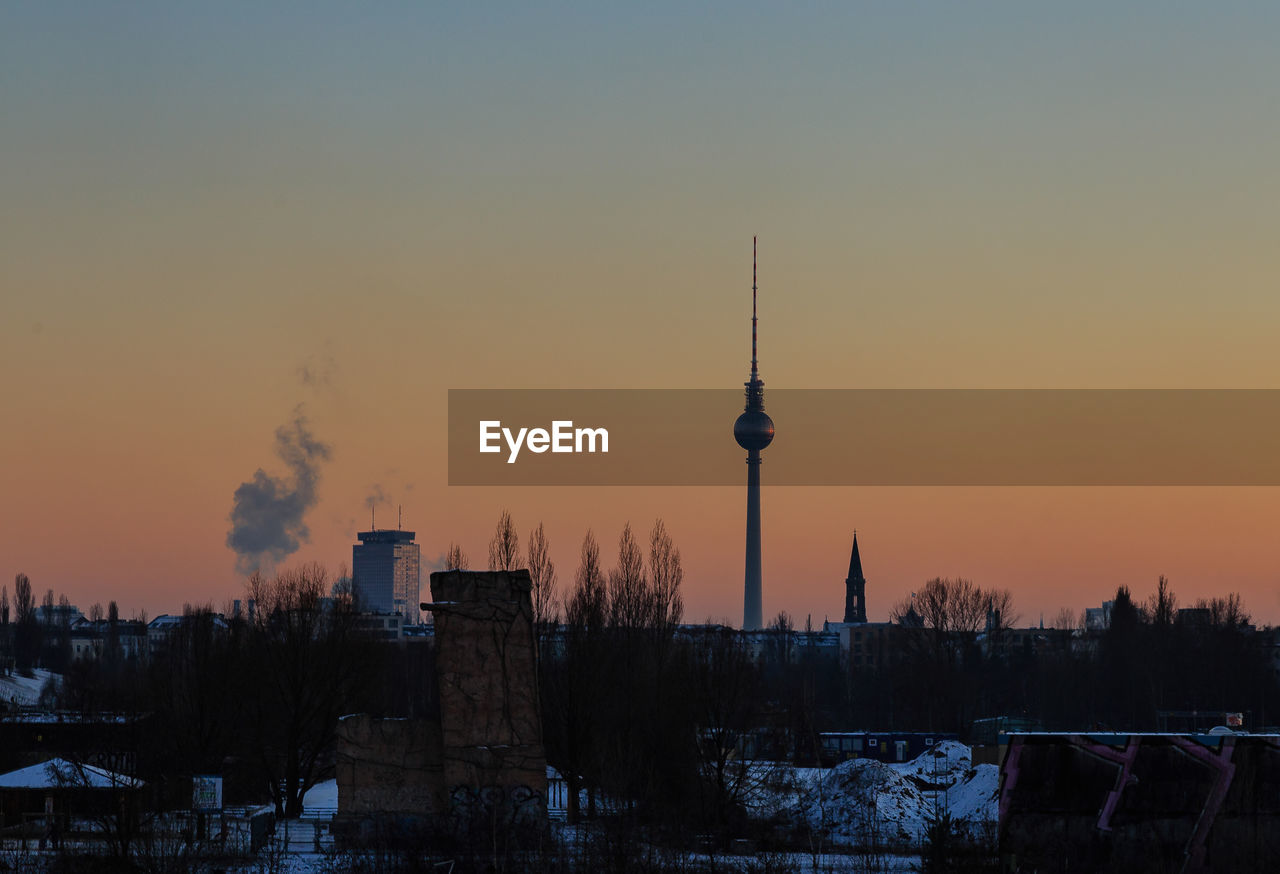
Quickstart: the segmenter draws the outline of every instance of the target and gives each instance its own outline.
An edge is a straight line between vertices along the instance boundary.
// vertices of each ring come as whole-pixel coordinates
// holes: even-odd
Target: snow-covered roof
[[[92,788],[96,789],[119,788],[138,788],[144,785],[140,780],[90,765],[75,764],[59,758],[0,775],[0,789]]]
[[[207,615],[215,628],[226,630],[229,626],[223,614],[162,614],[152,619],[148,625],[148,630],[171,632],[189,624],[193,624],[197,621],[204,621]]]

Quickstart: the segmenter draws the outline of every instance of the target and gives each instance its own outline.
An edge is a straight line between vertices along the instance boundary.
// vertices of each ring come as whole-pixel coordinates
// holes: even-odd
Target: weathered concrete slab
[[[435,659],[441,715],[436,719],[377,719],[364,714],[343,718],[338,731],[337,770],[340,809],[334,824],[353,840],[383,839],[388,832],[407,834],[447,813],[531,824],[546,821],[546,764],[543,744],[529,573],[523,570],[507,572],[454,571],[431,574]]]
[[[365,713],[345,717],[339,724],[336,770],[339,809],[346,815],[401,813],[421,814],[443,811],[446,799],[442,764],[440,726],[432,720],[412,719],[377,719]]]
[[[505,572],[440,571],[431,575],[432,609],[435,619],[442,736],[443,777],[453,805],[469,805],[480,799],[489,808],[502,800],[517,810],[529,804],[545,808],[546,776],[536,664],[536,639],[532,620],[531,581],[527,570]]]

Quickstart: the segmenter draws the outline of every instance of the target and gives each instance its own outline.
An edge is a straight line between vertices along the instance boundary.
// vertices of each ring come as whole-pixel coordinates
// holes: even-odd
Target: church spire
[[[848,574],[848,578],[861,580],[863,575],[858,545],[856,529],[853,534],[853,542]]]
[[[867,623],[865,600],[865,580],[863,574],[856,531],[854,532],[848,576],[846,580],[846,599],[844,623]]]

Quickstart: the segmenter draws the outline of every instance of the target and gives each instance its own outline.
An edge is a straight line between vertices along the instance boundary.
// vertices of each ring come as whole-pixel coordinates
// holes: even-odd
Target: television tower
[[[761,451],[771,443],[775,432],[773,421],[764,411],[763,396],[763,381],[759,378],[757,354],[756,275],[756,240],[753,236],[753,276],[752,349],[750,378],[745,384],[745,409],[734,423],[734,437],[739,446],[747,450],[747,511],[743,630],[757,630],[763,627],[760,515],[760,477]]]

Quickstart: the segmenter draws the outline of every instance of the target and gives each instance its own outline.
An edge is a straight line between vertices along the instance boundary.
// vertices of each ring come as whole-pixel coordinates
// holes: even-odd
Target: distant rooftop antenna
[[[398,516],[397,529],[402,531],[402,505],[398,505]]]

